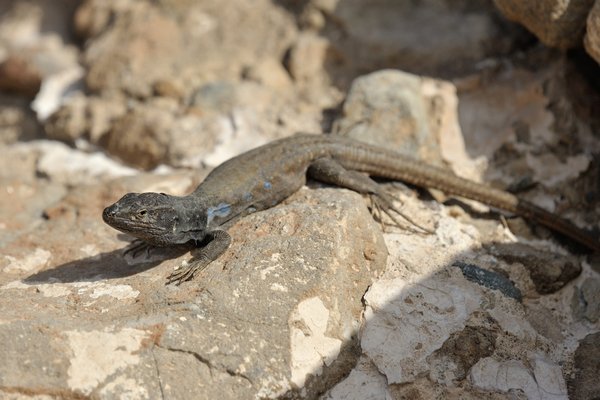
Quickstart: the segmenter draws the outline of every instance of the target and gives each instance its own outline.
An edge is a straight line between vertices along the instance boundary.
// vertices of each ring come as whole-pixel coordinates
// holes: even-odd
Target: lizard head
[[[191,240],[201,240],[205,234],[206,222],[187,215],[186,210],[191,209],[184,204],[185,198],[159,193],[128,193],[115,203],[104,209],[102,216],[105,223],[118,230],[133,236],[155,246],[163,246],[186,243]]]

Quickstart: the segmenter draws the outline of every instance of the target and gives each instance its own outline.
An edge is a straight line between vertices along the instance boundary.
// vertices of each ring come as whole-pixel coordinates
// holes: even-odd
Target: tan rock
[[[507,18],[520,23],[533,33],[545,44],[551,47],[566,49],[580,46],[585,29],[586,19],[595,0],[548,0],[531,2],[515,0],[494,0],[495,4]]]

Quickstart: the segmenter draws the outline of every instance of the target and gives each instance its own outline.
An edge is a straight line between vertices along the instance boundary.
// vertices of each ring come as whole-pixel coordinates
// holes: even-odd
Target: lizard
[[[403,182],[420,187],[440,190],[448,195],[468,198],[536,222],[571,238],[596,252],[600,252],[600,242],[590,234],[569,221],[511,193],[459,177],[446,169],[428,164],[410,156],[342,136],[330,134],[298,134],[268,143],[229,159],[212,170],[193,192],[185,196],[174,196],[162,193],[128,193],[115,203],[105,208],[102,215],[104,221],[113,228],[135,237],[137,242],[128,251],[178,245],[193,245],[192,258],[169,276],[166,283],[179,284],[190,279],[225,252],[232,240],[227,228],[245,215],[273,207],[300,189],[306,182],[307,176],[321,182],[347,188],[371,197],[375,208],[385,213],[398,223],[393,214],[398,214],[423,231],[429,231],[417,225],[394,206],[392,197],[372,177],[380,177]]]

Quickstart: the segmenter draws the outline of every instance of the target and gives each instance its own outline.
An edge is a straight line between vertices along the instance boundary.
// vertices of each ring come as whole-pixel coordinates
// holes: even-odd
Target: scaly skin
[[[399,153],[340,136],[302,134],[274,141],[228,160],[213,170],[192,194],[180,197],[156,193],[127,194],[117,202],[104,210],[103,219],[108,225],[133,236],[151,246],[169,246],[190,243],[202,244],[187,266],[171,275],[168,282],[180,283],[193,277],[195,273],[220,256],[229,246],[231,238],[225,229],[239,218],[250,213],[273,207],[301,188],[305,184],[307,173],[315,179],[371,195],[377,207],[392,217],[392,211],[407,219],[393,206],[391,198],[372,180],[363,174],[407,182],[421,187],[439,189],[449,195],[455,195],[479,201],[488,205],[525,217],[570,237],[595,251],[600,251],[600,242],[568,221],[512,194],[458,177],[447,170],[433,166]]]

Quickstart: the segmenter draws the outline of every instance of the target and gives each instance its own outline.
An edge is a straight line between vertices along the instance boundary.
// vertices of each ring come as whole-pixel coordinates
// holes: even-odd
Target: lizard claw
[[[146,256],[148,256],[151,248],[152,248],[152,246],[140,239],[134,239],[130,244],[130,246],[124,250],[123,255],[126,256],[126,255],[131,254],[132,258],[136,258],[138,254],[143,251],[146,251]]]
[[[382,215],[384,213],[390,218],[397,227],[408,230],[414,233],[422,234],[424,233],[433,235],[434,231],[428,228],[421,226],[395,206],[393,203],[393,198],[385,193],[370,193],[369,197],[371,204],[371,211],[375,219],[379,221],[382,226],[382,229],[385,230]],[[405,223],[401,223],[395,216],[393,213],[397,214],[414,227],[418,228],[418,230],[410,227],[407,227]]]
[[[186,281],[190,280],[199,272],[205,269],[210,261],[201,259],[193,259],[190,263],[185,262],[169,275],[167,279],[166,285],[173,283],[177,286]]]

